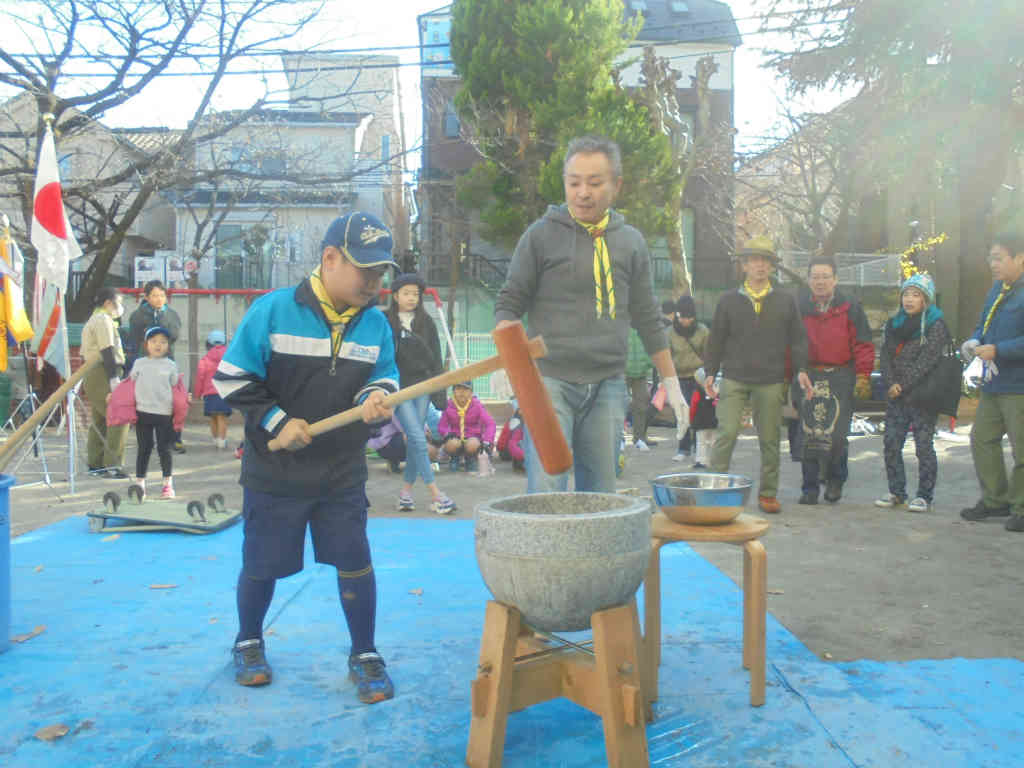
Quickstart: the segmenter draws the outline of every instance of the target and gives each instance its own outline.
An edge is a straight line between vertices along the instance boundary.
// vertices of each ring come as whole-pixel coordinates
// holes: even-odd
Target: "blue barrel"
[[[10,496],[9,489],[15,482],[15,477],[0,474],[0,653],[6,651],[10,645],[11,569],[10,526]]]

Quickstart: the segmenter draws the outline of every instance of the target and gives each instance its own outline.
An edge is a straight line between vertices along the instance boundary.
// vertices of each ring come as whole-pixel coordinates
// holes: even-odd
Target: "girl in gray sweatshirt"
[[[179,373],[175,362],[167,357],[170,345],[170,333],[162,327],[156,326],[146,330],[144,340],[146,356],[137,357],[128,376],[134,381],[137,419],[136,426],[138,449],[136,464],[136,482],[144,498],[146,491],[146,477],[150,457],[155,443],[159,457],[163,478],[161,498],[170,499],[175,497],[172,480],[172,457],[171,450],[175,437],[173,425],[173,400],[172,389],[178,380]]]

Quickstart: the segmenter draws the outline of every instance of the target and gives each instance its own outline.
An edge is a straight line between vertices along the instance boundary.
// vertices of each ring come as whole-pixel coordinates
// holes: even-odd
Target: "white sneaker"
[[[916,497],[908,504],[907,509],[908,512],[923,513],[928,512],[930,508],[929,502],[922,497]]]
[[[456,510],[456,506],[455,502],[445,495],[443,495],[432,502],[431,507],[432,511],[439,515],[450,515]]]
[[[881,508],[894,508],[904,506],[906,502],[905,498],[903,498],[891,493],[888,493],[874,502],[874,506]]]
[[[684,453],[677,453],[672,457],[672,461],[676,462],[680,462],[684,461],[687,457]]]
[[[651,451],[649,447],[643,440],[639,440],[634,442],[634,448],[642,452],[646,452]]]

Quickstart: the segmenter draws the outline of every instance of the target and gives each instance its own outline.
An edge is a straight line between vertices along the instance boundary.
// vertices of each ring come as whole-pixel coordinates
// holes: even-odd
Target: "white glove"
[[[970,362],[975,356],[975,349],[980,345],[980,341],[972,338],[965,341],[960,348],[961,354],[965,362]]]
[[[668,402],[675,415],[676,421],[676,435],[677,439],[681,439],[690,426],[689,415],[689,409],[685,406],[682,393],[679,382],[678,377],[667,377],[661,380],[666,392]]]

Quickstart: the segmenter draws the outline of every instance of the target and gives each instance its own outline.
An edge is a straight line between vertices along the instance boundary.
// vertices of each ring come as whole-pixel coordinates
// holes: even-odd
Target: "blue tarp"
[[[45,624],[46,631],[0,655],[0,766],[34,768],[78,766],[299,766],[432,768],[463,765],[469,726],[469,685],[475,672],[487,592],[475,565],[472,522],[462,520],[371,519],[370,528],[379,592],[377,643],[398,689],[396,699],[369,707],[359,704],[345,675],[348,642],[332,569],[314,564],[307,550],[307,571],[279,582],[268,619],[267,652],[276,679],[270,687],[248,690],[234,684],[228,651],[236,630],[234,587],[240,562],[241,526],[207,537],[182,534],[89,534],[83,518],[72,518],[13,540],[12,632],[19,635]],[[768,617],[768,702],[759,709],[748,705],[748,676],[741,666],[741,593],[733,582],[683,543],[663,548],[663,652],[659,701],[648,734],[652,766],[930,766],[1021,766],[1024,752],[1024,719],[1017,704],[1024,682],[1024,664],[1014,659],[832,663],[820,661],[780,624]],[[563,699],[509,716],[504,766],[589,768],[606,764],[600,719]],[[52,744],[33,738],[39,727],[67,725],[70,733]]]

